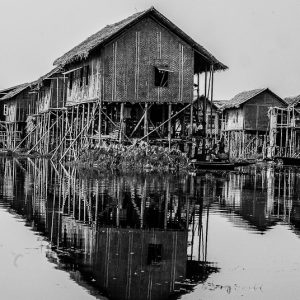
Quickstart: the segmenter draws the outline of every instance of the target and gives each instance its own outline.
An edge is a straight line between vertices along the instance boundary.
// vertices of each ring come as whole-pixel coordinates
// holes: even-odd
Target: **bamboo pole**
[[[172,104],[170,102],[168,105],[168,142],[169,152],[171,148],[171,129],[172,131],[171,124],[172,108]],[[193,106],[194,105],[191,105],[191,109]]]
[[[204,87],[204,93],[203,110],[203,118],[202,122],[203,132],[203,137],[204,135],[202,142],[202,156],[204,157],[206,153],[206,112],[207,94],[207,66],[205,69]]]
[[[191,105],[190,108],[190,125],[189,136],[192,137],[193,133],[193,105]]]
[[[40,124],[37,124],[23,139],[15,148],[13,151],[14,152],[17,150],[26,139],[28,137],[32,134],[30,133],[33,133]]]
[[[101,134],[102,128],[102,96],[100,99],[98,114],[100,115],[98,115],[99,119],[98,122],[98,126],[99,142],[99,147],[101,144],[101,136],[102,132]]]
[[[70,149],[74,144],[77,140],[82,134],[90,124],[95,117],[95,111],[94,112],[93,110],[93,114],[90,120],[89,119],[89,123],[86,123],[84,127],[82,128],[80,132],[76,137],[74,141],[73,140],[71,144],[68,148],[63,154],[59,162],[63,161],[62,160]],[[99,105],[99,102],[97,102],[97,106]],[[95,110],[96,110],[97,107],[95,107]]]
[[[119,139],[119,143],[121,143],[123,139],[123,135],[125,130],[124,123],[124,103],[123,101],[120,105],[120,128]]]
[[[211,144],[211,148],[212,146],[213,141],[212,136],[213,136],[212,131],[212,126],[213,122],[212,118],[213,114],[212,115],[213,105],[213,97],[214,81],[214,67],[212,63],[211,68],[211,95],[210,112],[210,128]]]
[[[145,110],[144,125],[144,136],[146,136],[147,137],[147,141],[148,143],[148,135],[149,137],[148,132],[148,104],[146,101],[145,106]]]
[[[40,143],[38,142],[42,141],[43,138],[53,126],[57,123],[59,119],[57,119],[51,126],[41,137],[37,142],[36,145],[35,145],[27,152],[30,153],[35,147],[36,149],[36,146]]]
[[[157,129],[162,127],[164,125],[168,123],[169,119],[168,119],[162,123],[154,129],[152,131],[148,132],[148,134],[143,136],[143,137],[138,140],[138,142],[142,141],[143,139],[147,137],[154,132],[158,130]],[[194,100],[194,101],[183,108],[172,116],[171,115],[171,120],[178,116],[181,113],[192,105],[196,100]]]
[[[145,111],[142,117],[141,117],[137,124],[132,132],[131,131],[130,137],[132,137],[132,136],[137,129],[140,125],[145,117],[146,113]]]

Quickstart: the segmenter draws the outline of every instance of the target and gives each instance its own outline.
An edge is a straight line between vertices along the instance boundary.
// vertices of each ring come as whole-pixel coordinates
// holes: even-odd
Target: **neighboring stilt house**
[[[32,93],[36,94],[36,109],[27,117],[26,132],[26,144],[29,151],[35,150],[36,151],[43,154],[49,153],[54,150],[62,138],[64,131],[66,119],[66,111],[65,106],[66,94],[65,96],[66,88],[66,77],[60,72],[60,68],[56,68],[51,71],[37,80],[34,85],[31,92]]]
[[[202,131],[204,133],[201,135],[205,135],[207,139],[207,143],[206,141],[207,146],[212,146],[209,144],[217,144],[220,138],[221,126],[221,112],[222,104],[218,101],[210,101],[207,97],[205,102],[205,96],[201,96],[199,101],[200,109],[198,109],[199,116],[198,114],[198,116],[200,125],[198,129]],[[202,129],[205,128],[205,130]],[[205,119],[205,124],[204,122]]]
[[[19,85],[12,88],[9,88],[0,92],[0,120],[1,118],[0,127],[0,148],[4,148],[9,150],[13,150],[20,141],[25,133],[26,121],[27,115],[34,112],[36,103],[34,95],[30,93],[32,83],[24,83],[26,84]]]
[[[193,99],[194,80],[196,75],[198,100],[200,93],[211,99],[213,95],[213,77],[214,71],[223,70],[227,68],[206,50],[155,9],[151,8],[145,11],[135,14],[124,20],[104,28],[90,37],[55,61],[55,65],[64,69],[62,74],[67,77],[66,104],[69,126],[64,129],[62,144],[66,148],[62,157],[68,154],[76,156],[80,149],[97,145],[103,141],[131,143],[142,140],[171,146],[175,142],[184,146],[192,141],[193,127],[199,125],[196,118],[199,107]],[[205,86],[204,91],[200,90],[200,86]],[[200,74],[203,74],[202,80],[200,85]]]
[[[288,107],[274,107],[270,109],[269,114],[269,122],[270,126],[269,137],[270,140],[267,154],[268,158],[281,157],[300,157],[300,96],[295,97],[291,97],[283,99],[287,103]]]
[[[267,88],[263,89],[257,89],[240,93],[230,100],[223,106],[222,121],[223,134],[227,150],[232,159],[255,157],[262,155],[267,146],[269,135],[269,131],[268,110],[272,107],[286,107],[287,105],[283,99],[282,99]]]

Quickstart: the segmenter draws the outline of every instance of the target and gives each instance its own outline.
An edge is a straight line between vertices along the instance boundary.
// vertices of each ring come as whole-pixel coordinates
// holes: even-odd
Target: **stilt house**
[[[34,150],[44,154],[48,153],[56,147],[60,142],[65,126],[65,121],[66,81],[66,77],[61,72],[60,68],[54,68],[53,70],[41,77],[36,81],[32,89],[31,93],[36,94],[36,109],[28,116],[26,130],[27,137],[26,142],[26,148],[30,151]]]
[[[287,105],[284,100],[267,88],[263,89],[257,89],[240,93],[230,100],[223,106],[222,121],[223,134],[226,142],[227,148],[231,158],[247,158],[261,153],[266,146],[268,141],[269,122],[268,115],[268,111],[270,107],[286,107]]]
[[[269,158],[282,157],[300,157],[300,96],[295,97],[290,97],[284,99],[288,106],[286,107],[274,107],[270,109],[269,114],[269,140],[270,140],[267,154]]]
[[[200,83],[200,74],[203,74],[203,82],[213,82],[213,72],[228,68],[153,7],[112,25],[107,26],[72,49],[54,62],[57,67],[63,69],[62,73],[67,79],[65,104],[67,109],[66,124],[62,138],[63,153],[91,146],[105,140],[132,143],[133,139],[151,141],[162,143],[171,144],[177,139],[184,141],[193,134],[191,129],[196,121],[197,107],[193,99],[194,87],[194,76]],[[205,85],[205,91],[197,91],[208,96],[212,95],[213,83]]]
[[[26,83],[4,90],[2,90],[0,96],[0,119],[1,117],[0,130],[1,137],[0,139],[1,147],[8,149],[14,149],[18,141],[20,141],[25,131],[26,122],[27,116],[35,111],[36,104],[36,100],[34,94],[30,93],[31,87],[33,83]]]

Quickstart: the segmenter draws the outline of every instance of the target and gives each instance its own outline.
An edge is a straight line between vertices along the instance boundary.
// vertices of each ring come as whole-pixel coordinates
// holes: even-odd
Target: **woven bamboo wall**
[[[269,123],[268,115],[268,111],[269,107],[275,107],[273,106],[281,107],[285,107],[280,100],[272,94],[266,91],[266,92],[260,94],[249,101],[245,104],[243,109],[244,111],[244,128],[247,130],[253,130],[266,131],[268,128],[268,121]]]
[[[5,116],[5,121],[10,122],[25,122],[28,114],[36,113],[35,112],[36,103],[35,98],[36,100],[36,95],[34,94],[29,94],[29,89],[27,89],[22,92],[13,98],[5,101],[3,101],[3,104],[7,105],[8,109],[8,115]]]
[[[80,84],[80,69],[74,72],[72,89],[68,88],[67,97],[67,105],[93,100],[101,96],[104,101],[141,102],[159,102],[188,103],[192,101],[193,95],[194,61],[194,54],[192,48],[181,39],[159,24],[151,18],[148,18],[143,20],[112,41],[103,48],[98,50],[86,60],[73,64],[72,68],[84,67],[89,64],[89,75],[88,84]],[[155,87],[155,66],[166,66],[170,69],[168,87]]]
[[[63,97],[66,97],[66,105],[73,105],[78,103],[85,102],[96,99],[96,98],[100,97],[101,93],[102,73],[100,68],[102,59],[101,51],[99,51],[98,55],[89,58],[85,60],[71,66],[70,69],[77,69],[77,70],[68,75],[65,85],[66,95]],[[89,66],[88,79],[88,84],[86,84],[86,74],[84,74],[83,81],[80,85],[80,76],[81,68],[86,67],[84,66]],[[70,79],[72,75],[72,88],[70,88]]]

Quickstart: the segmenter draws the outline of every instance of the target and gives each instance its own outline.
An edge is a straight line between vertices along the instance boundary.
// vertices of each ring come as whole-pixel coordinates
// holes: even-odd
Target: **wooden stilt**
[[[149,139],[148,128],[148,103],[145,103],[145,110],[144,125],[144,136],[148,137],[147,138],[147,143]]]
[[[193,110],[194,108],[192,104],[190,107],[190,125],[189,136],[192,137],[193,133]]]
[[[172,131],[171,123],[172,109],[172,105],[170,102],[168,105],[168,141],[169,151],[171,148],[171,132],[172,134],[171,129]],[[191,105],[191,109],[193,106],[194,105]]]
[[[119,143],[121,143],[123,139],[125,127],[124,124],[124,105],[123,101],[120,105],[120,128],[119,139]]]
[[[102,100],[100,99],[99,107],[98,112],[99,115],[97,116],[99,117],[98,120],[98,128],[99,140],[99,144],[98,144],[100,147],[101,143],[101,139],[102,123]]]

